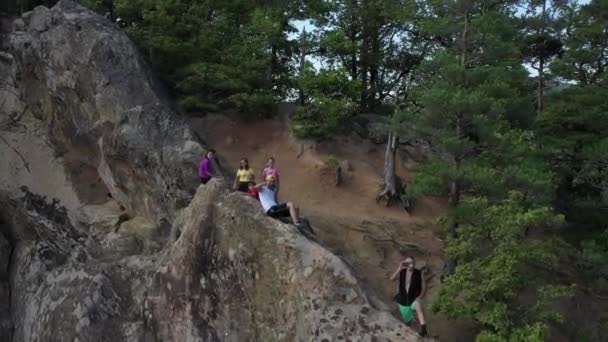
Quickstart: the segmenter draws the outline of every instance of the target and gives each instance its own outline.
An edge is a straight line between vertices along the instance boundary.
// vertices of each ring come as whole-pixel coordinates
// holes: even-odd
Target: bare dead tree
[[[383,185],[380,192],[376,198],[377,203],[378,202],[383,199],[386,201],[386,206],[390,206],[394,202],[400,203],[402,205],[403,209],[409,212],[409,202],[402,198],[401,194],[403,191],[403,186],[401,181],[395,171],[395,159],[398,142],[398,138],[396,134],[391,132],[389,135],[385,152],[383,171]]]

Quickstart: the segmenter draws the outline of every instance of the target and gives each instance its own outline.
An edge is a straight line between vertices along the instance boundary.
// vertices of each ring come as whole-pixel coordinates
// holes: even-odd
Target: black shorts
[[[249,182],[238,182],[237,190],[243,192],[247,192],[249,188]]]
[[[203,178],[201,177],[200,179],[202,184],[206,184],[211,178]]]
[[[282,203],[274,206],[269,209],[266,214],[271,217],[275,218],[286,217],[290,216],[290,212],[288,207],[286,203]]]

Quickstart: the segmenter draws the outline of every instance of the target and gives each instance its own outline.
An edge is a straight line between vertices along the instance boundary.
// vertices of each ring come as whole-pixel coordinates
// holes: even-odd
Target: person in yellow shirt
[[[255,174],[253,169],[249,167],[247,158],[242,158],[240,161],[240,165],[238,170],[234,182],[233,189],[243,192],[247,192],[249,187],[249,182],[254,180]]]

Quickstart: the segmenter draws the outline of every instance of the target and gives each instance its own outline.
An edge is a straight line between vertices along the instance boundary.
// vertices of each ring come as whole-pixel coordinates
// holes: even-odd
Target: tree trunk
[[[361,89],[360,107],[364,110],[369,110],[368,106],[369,88],[370,54],[371,49],[370,36],[370,23],[364,15],[361,22],[362,28],[361,46],[360,55],[360,70],[362,90]],[[369,2],[367,1],[363,1],[362,6],[362,13],[368,13],[370,9],[368,8]]]
[[[300,42],[300,50],[299,71],[299,75],[302,76],[305,70],[305,60],[307,51],[306,42],[306,29],[304,26]],[[304,90],[300,85],[299,92],[299,102],[300,106],[305,104],[305,97]]]
[[[371,46],[370,62],[369,66],[370,70],[370,89],[368,94],[367,105],[369,109],[373,111],[376,105],[376,96],[378,92],[378,76],[379,72],[378,70],[380,51],[380,44],[378,34],[379,36],[378,30],[374,30],[374,37],[371,38],[372,41]]]
[[[352,11],[350,28],[349,29],[349,39],[351,42],[352,46],[356,46],[357,42],[357,33],[360,28],[356,25],[357,19],[355,15],[356,11]],[[357,80],[358,78],[357,55],[357,51],[355,47],[351,52],[350,61],[351,65],[350,66],[350,73],[352,80]],[[352,0],[352,7],[355,8],[357,7],[357,0]]]
[[[537,112],[541,112],[543,108],[544,84],[544,67],[545,61],[544,57],[541,51],[541,55],[539,57],[538,82],[537,87],[538,87],[537,92]],[[544,37],[545,26],[546,4],[546,0],[543,0],[542,7],[541,19],[540,36]]]
[[[541,112],[543,109],[544,84],[544,57],[541,56],[539,59],[538,81],[537,88],[538,86],[537,93],[537,112]]]
[[[461,46],[462,49],[460,59],[462,69],[466,68],[467,62],[467,46],[468,32],[470,23],[470,19],[468,11],[464,15],[464,23]],[[450,209],[456,208],[459,206],[461,194],[460,182],[457,178],[450,181],[450,191],[448,199],[448,204]],[[450,256],[447,261],[441,278],[452,275],[456,271],[457,263],[456,259]],[[457,238],[458,221],[452,218],[448,224],[448,232],[452,238]],[[456,132],[459,137],[462,137],[462,126],[460,118],[458,116],[456,124]],[[461,162],[460,160],[460,156],[454,156],[454,169],[459,171]]]
[[[383,171],[383,185],[380,192],[376,198],[377,203],[378,202],[383,199],[386,201],[386,206],[389,206],[392,202],[396,201],[401,204],[404,210],[409,211],[409,203],[400,196],[403,188],[400,179],[396,176],[395,167],[395,159],[398,142],[398,138],[394,133],[390,133],[388,139],[387,146],[385,152]]]

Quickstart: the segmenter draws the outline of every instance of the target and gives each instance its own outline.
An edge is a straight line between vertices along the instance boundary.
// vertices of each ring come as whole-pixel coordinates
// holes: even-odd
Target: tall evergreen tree
[[[441,37],[446,46],[424,65],[427,77],[413,92],[417,104],[410,106],[397,118],[405,129],[429,141],[438,154],[436,159],[419,167],[409,191],[413,195],[428,193],[443,193],[449,197],[449,210],[446,218],[448,263],[446,276],[433,308],[453,318],[473,319],[481,323],[484,329],[479,339],[493,341],[513,336],[541,339],[546,330],[546,300],[565,293],[565,288],[546,286],[543,270],[552,268],[556,260],[550,243],[532,238],[530,232],[560,223],[560,218],[551,209],[552,175],[538,153],[532,134],[518,127],[521,120],[534,112],[527,91],[527,73],[521,63],[512,1],[437,0],[429,2],[432,16],[425,26],[430,34]],[[523,308],[521,294],[524,290],[538,293],[533,309]]]
[[[361,84],[359,107],[363,110],[375,111],[379,109],[380,105],[401,95],[412,71],[421,61],[424,55],[427,38],[420,35],[416,30],[419,7],[416,2],[397,0],[343,0],[339,1],[310,1],[308,7],[320,36],[318,56],[330,68],[338,66],[347,71],[350,79],[355,80]]]
[[[587,206],[594,202],[593,209],[585,215],[590,218],[599,216],[591,212],[603,213],[597,207],[608,207],[608,169],[606,169],[606,132],[608,128],[608,101],[604,95],[608,82],[606,69],[608,64],[608,5],[604,1],[593,1],[576,12],[568,29],[563,56],[552,65],[553,72],[563,79],[577,82],[554,94],[551,101],[555,102],[537,119],[537,130],[561,177],[562,191],[566,199],[577,192],[577,188],[590,197],[590,201],[582,199],[586,196],[579,196],[578,203]],[[575,203],[560,201],[562,205],[578,207]],[[568,212],[575,212],[564,208]]]
[[[543,146],[560,177],[560,186],[557,205],[568,215],[569,221],[589,224],[597,230],[605,229],[605,223],[608,216],[608,186],[608,100],[606,96],[608,57],[608,6],[605,1],[592,1],[574,13],[568,26],[563,56],[552,64],[552,71],[562,79],[576,83],[567,85],[549,97],[550,101],[545,111],[541,113],[536,123],[536,129]]]
[[[531,0],[527,2],[527,11],[523,17],[524,27],[524,55],[526,60],[537,73],[536,80],[536,95],[535,104],[538,112],[542,111],[544,101],[545,83],[547,67],[551,60],[561,52],[562,44],[560,38],[564,30],[563,22],[560,17],[569,12],[569,8],[572,4],[567,0]]]

